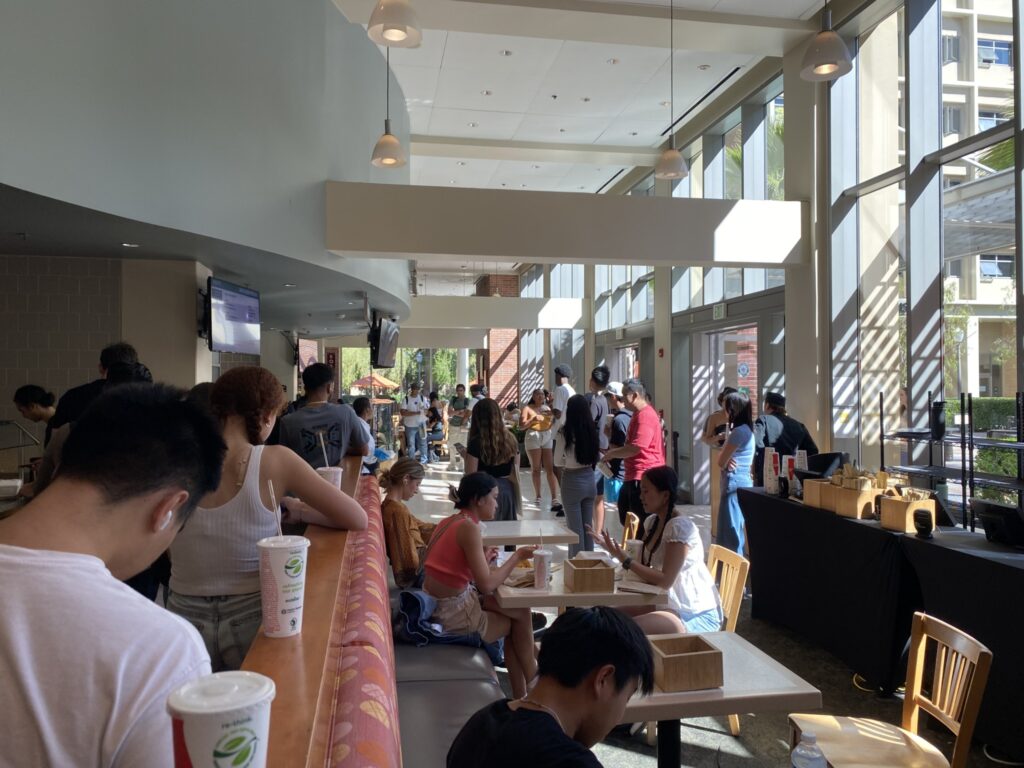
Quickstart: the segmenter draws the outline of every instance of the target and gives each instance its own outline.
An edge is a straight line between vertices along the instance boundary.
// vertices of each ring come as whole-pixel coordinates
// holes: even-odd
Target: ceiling
[[[673,4],[676,9],[733,14],[739,14],[794,19],[808,19],[824,4],[819,0],[812,2],[808,0],[675,0]],[[669,0],[592,0],[593,2],[619,4],[669,7]]]

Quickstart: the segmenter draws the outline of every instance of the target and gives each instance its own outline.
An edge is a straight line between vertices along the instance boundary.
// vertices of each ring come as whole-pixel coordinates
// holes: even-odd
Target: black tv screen
[[[212,351],[260,355],[260,305],[259,292],[211,277],[208,284],[210,312],[209,346]]]
[[[394,368],[398,342],[399,327],[397,323],[386,318],[379,318],[370,333],[371,361],[371,366],[378,368]]]

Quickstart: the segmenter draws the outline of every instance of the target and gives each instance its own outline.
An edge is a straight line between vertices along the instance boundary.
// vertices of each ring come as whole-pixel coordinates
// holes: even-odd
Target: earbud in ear
[[[170,525],[172,521],[174,516],[174,512],[172,509],[168,509],[163,515],[160,522],[159,529],[164,530]]]

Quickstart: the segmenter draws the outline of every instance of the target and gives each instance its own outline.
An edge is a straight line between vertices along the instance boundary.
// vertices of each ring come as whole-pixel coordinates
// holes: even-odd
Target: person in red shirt
[[[624,526],[627,512],[634,512],[639,518],[642,526],[646,515],[639,494],[640,479],[646,470],[666,463],[660,418],[655,409],[650,405],[645,386],[639,378],[632,378],[622,384],[622,399],[626,409],[632,413],[625,445],[611,449],[604,454],[604,460],[620,458],[625,460],[625,479],[619,495],[618,508],[620,521]]]

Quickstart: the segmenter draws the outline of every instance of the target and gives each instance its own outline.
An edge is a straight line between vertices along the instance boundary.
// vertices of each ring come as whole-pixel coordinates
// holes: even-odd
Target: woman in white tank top
[[[214,671],[239,668],[261,622],[258,540],[278,533],[278,511],[272,508],[270,484],[280,500],[289,494],[304,500],[290,499],[284,503],[297,521],[355,530],[366,529],[366,513],[356,501],[325,480],[300,457],[285,446],[263,446],[285,401],[280,384],[271,372],[259,367],[242,367],[229,370],[217,380],[210,393],[210,407],[222,424],[227,450],[219,488],[202,499],[198,508],[171,547],[172,570],[167,608],[192,622],[203,636]]]

